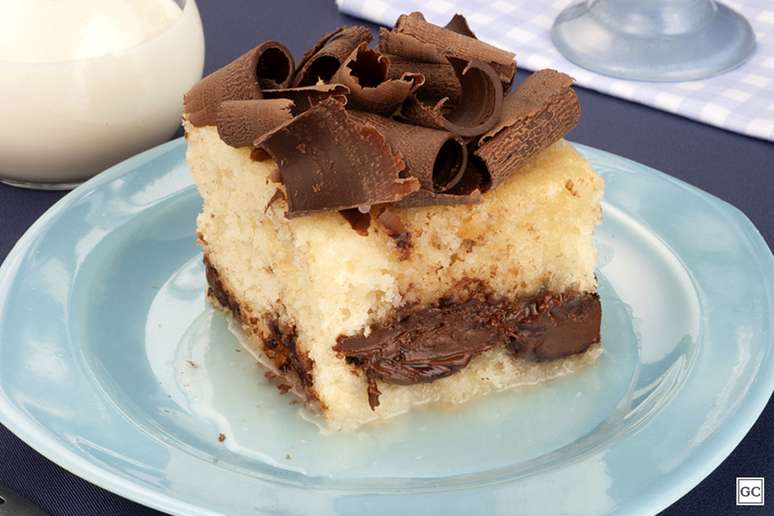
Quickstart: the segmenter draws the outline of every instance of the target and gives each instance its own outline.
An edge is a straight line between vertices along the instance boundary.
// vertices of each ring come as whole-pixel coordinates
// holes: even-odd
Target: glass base
[[[609,0],[589,2],[573,5],[562,11],[555,21],[552,30],[552,39],[556,47],[567,59],[580,66],[604,75],[638,81],[681,81],[701,79],[720,74],[737,67],[747,59],[755,48],[755,37],[752,28],[745,18],[726,6],[706,1],[698,14],[688,9],[669,12],[663,11],[665,4],[657,2],[643,2],[626,12]]]
[[[78,182],[68,183],[40,183],[20,181],[4,178],[0,178],[0,182],[13,187],[40,190],[54,191],[63,190],[71,190],[82,184]]]

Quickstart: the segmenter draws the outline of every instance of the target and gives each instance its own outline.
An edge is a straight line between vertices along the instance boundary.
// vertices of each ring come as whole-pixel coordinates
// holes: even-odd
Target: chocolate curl
[[[340,28],[323,36],[311,49],[304,54],[292,82],[293,87],[313,85],[318,83],[318,81],[329,82],[344,61],[355,49],[359,44],[368,42],[373,38],[370,32],[366,27],[360,26]]]
[[[289,85],[294,73],[294,63],[292,55],[285,46],[275,42],[270,42],[269,46],[266,47],[258,60],[256,69],[259,84],[262,89],[275,88],[285,88]]]
[[[498,48],[475,39],[462,15],[457,15],[449,22],[450,28],[439,27],[426,21],[423,15],[417,11],[408,15],[400,15],[393,31],[413,37],[421,42],[435,46],[441,53],[454,55],[456,57],[470,61],[481,61],[489,63],[496,72],[501,82],[509,88],[515,74],[515,54]]]
[[[448,67],[448,62],[444,56],[441,49],[432,44],[424,42],[410,35],[388,30],[384,28],[380,28],[378,48],[381,53],[388,55],[395,55],[400,56],[409,61],[414,61],[418,63],[433,63],[447,65]]]
[[[464,137],[478,136],[488,131],[496,125],[500,118],[503,100],[503,92],[496,73],[487,63],[480,61],[467,61],[448,56],[448,61],[454,69],[461,85],[462,93],[459,103],[447,112],[446,107],[449,98],[443,98],[432,107],[421,102],[414,96],[408,98],[403,107],[402,114],[409,121],[416,124],[445,130]]]
[[[455,185],[445,192],[439,193],[424,189],[415,192],[393,205],[394,207],[406,208],[436,205],[442,205],[477,204],[481,202],[481,193],[489,180],[485,169],[478,159],[469,155],[463,175]]]
[[[293,102],[286,99],[260,99],[256,100],[248,100],[226,101],[221,104],[217,116],[217,128],[220,138],[227,144],[233,147],[251,146],[258,137],[278,127],[292,118],[291,110]]]
[[[553,70],[542,70],[533,74],[505,98],[502,120],[496,127],[480,138],[479,147],[475,152],[487,168],[491,181],[491,186],[496,186],[510,176],[530,158],[560,139],[576,125],[580,118],[580,108],[578,99],[571,86],[573,79],[567,75]]]
[[[417,178],[424,189],[440,193],[452,189],[461,179],[467,164],[467,149],[462,139],[448,132],[401,123],[394,120],[369,113],[351,111],[350,116],[377,129],[386,139],[392,150],[400,155],[406,164],[406,171],[412,176]]]
[[[287,84],[293,72],[293,59],[287,48],[277,42],[268,41],[259,45],[225,66],[199,81],[184,97],[185,112],[189,121],[196,126],[215,125],[218,108],[224,100],[250,100],[262,98],[261,90],[262,85],[279,84]]]
[[[436,102],[444,97],[448,97],[448,103],[456,105],[461,95],[461,86],[453,68],[449,63],[426,63],[418,62],[395,55],[386,55],[390,60],[390,66],[388,70],[388,78],[393,79],[399,78],[408,73],[421,74],[425,79],[425,83],[414,93],[419,100]]]
[[[381,28],[378,48],[380,52],[389,57],[391,64],[388,74],[392,78],[400,77],[405,73],[415,73],[422,74],[425,78],[425,82],[417,91],[416,96],[421,99],[437,101],[447,96],[450,102],[456,102],[461,95],[461,86],[455,70],[435,46],[422,42],[411,36]]]
[[[406,73],[395,79],[388,79],[388,71],[390,67],[390,60],[378,52],[367,47],[367,43],[361,43],[343,63],[330,81],[342,84],[350,89],[349,104],[350,109],[358,109],[386,116],[392,115],[405,99],[424,83],[424,77],[418,74]]]
[[[452,19],[443,27],[454,32],[474,39],[478,39],[477,37],[470,28],[465,17],[459,14],[455,14]]]
[[[267,89],[262,92],[265,98],[270,99],[288,99],[293,102],[293,106],[291,110],[294,116],[309,109],[314,105],[327,98],[332,98],[345,106],[347,103],[347,96],[350,92],[349,88],[341,84],[320,84],[316,85],[293,88],[273,89]]]
[[[351,228],[361,236],[368,236],[368,232],[371,222],[371,216],[370,212],[363,213],[356,208],[340,210],[339,214],[350,224]]]
[[[350,117],[341,103],[329,97],[280,127],[258,139],[254,145],[265,149],[278,164],[288,198],[288,217],[295,217],[311,213],[358,208],[362,212],[368,211],[372,205],[397,201],[420,188],[420,182],[414,177],[400,177],[406,163],[393,153],[382,134],[373,127]]]

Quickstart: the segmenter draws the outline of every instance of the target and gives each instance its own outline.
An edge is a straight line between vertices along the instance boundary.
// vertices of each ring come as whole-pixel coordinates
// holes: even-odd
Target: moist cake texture
[[[232,85],[210,84],[186,97],[187,159],[204,204],[196,223],[203,252],[211,302],[237,319],[254,349],[291,382],[335,429],[348,429],[376,419],[385,419],[431,402],[460,403],[487,393],[553,378],[591,363],[599,353],[600,302],[596,294],[595,255],[591,234],[601,218],[602,179],[562,136],[571,126],[577,102],[562,74],[550,71],[491,104],[498,109],[492,123],[486,109],[473,121],[458,116],[448,127],[430,127],[449,110],[436,111],[416,84],[423,81],[413,75],[388,92],[388,99],[370,92],[356,102],[359,110],[349,109],[352,81],[373,84],[348,68],[349,86],[322,85],[309,73],[328,74],[313,58],[316,51],[340,55],[340,63],[379,62],[364,45],[365,33],[351,30],[341,51],[319,43],[299,64],[298,87],[292,87],[293,59],[287,54],[287,78],[275,71],[270,84],[258,77],[251,87],[234,87],[236,72],[217,72]],[[433,142],[429,159],[395,140],[409,120],[395,121],[383,111],[405,113],[406,98],[389,96],[395,90],[410,97],[418,130]],[[474,60],[494,92],[509,85],[513,74],[501,52]],[[418,66],[416,73],[454,73],[456,62],[450,57],[447,62]],[[335,131],[344,124],[357,145],[311,128],[324,127]],[[322,156],[338,166],[335,172],[322,170],[314,184],[303,171],[324,168]],[[466,125],[480,131],[474,139],[452,132],[449,127]],[[251,78],[262,57],[240,58]],[[341,179],[341,174],[367,174],[376,168],[379,179]],[[264,44],[273,60],[281,60],[282,47]],[[399,22],[392,32],[399,41],[411,25]],[[457,95],[467,95],[463,79],[456,86]],[[385,69],[380,85],[394,80]],[[442,168],[454,159],[461,170]],[[374,166],[363,171],[362,156]],[[338,67],[327,79],[343,76]],[[365,115],[370,101],[379,106]],[[336,191],[345,181],[348,193]],[[405,55],[401,66],[412,68]],[[559,94],[545,97],[551,87]],[[379,50],[397,45],[388,41]]]

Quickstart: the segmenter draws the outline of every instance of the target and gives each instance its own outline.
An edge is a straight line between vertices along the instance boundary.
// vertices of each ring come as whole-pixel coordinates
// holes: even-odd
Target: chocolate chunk
[[[367,43],[361,43],[342,65],[332,78],[331,82],[344,84],[350,91],[348,106],[351,109],[362,110],[386,116],[392,115],[408,96],[423,84],[425,79],[421,74],[407,73],[398,78],[388,80],[389,59],[378,52],[367,47]]]
[[[335,31],[326,34],[308,51],[303,56],[292,83],[294,87],[301,86],[316,85],[318,81],[327,82],[331,79],[343,62],[354,50],[361,43],[368,42],[373,38],[370,32],[366,27],[358,26],[340,28]]]
[[[395,324],[372,329],[368,337],[361,336],[339,337],[333,350],[343,353],[350,361],[367,369],[369,376],[394,384],[407,385],[430,382],[452,374],[467,366],[473,356],[503,342],[496,339],[496,331],[489,326],[491,315],[480,311],[478,301],[468,301],[461,304],[429,308],[408,314]]]
[[[343,104],[347,104],[347,96],[350,92],[348,88],[341,84],[318,84],[316,85],[293,88],[271,89],[265,89],[262,91],[264,98],[271,99],[288,99],[292,101],[294,105],[291,111],[294,116],[299,114],[307,110],[317,103],[326,98],[332,98]]]
[[[261,92],[262,85],[286,84],[293,72],[293,58],[285,46],[273,41],[268,41],[259,45],[227,65],[199,81],[184,97],[185,112],[189,121],[196,126],[215,125],[218,107],[224,100],[250,100],[263,98]]]
[[[462,91],[459,103],[449,111],[445,109],[448,98],[442,99],[432,106],[423,103],[413,96],[408,98],[403,107],[402,115],[411,122],[428,127],[443,129],[458,135],[468,137],[481,135],[496,125],[500,118],[503,100],[503,92],[495,72],[487,63],[480,61],[467,62],[450,56],[448,60],[454,69],[460,82]]]
[[[404,162],[392,152],[383,135],[372,126],[363,123],[348,115],[343,105],[332,99],[325,99],[289,122],[260,138],[255,145],[266,149],[278,165],[288,197],[288,217],[294,217],[311,213],[359,207],[364,212],[372,205],[397,201],[420,188],[419,180],[412,177],[405,178],[400,175],[405,167]]]
[[[435,46],[442,53],[470,61],[482,61],[490,64],[503,84],[509,88],[515,74],[515,54],[498,48],[475,39],[466,22],[462,16],[457,15],[449,22],[450,28],[439,27],[426,21],[423,15],[417,11],[408,15],[401,15],[395,24],[394,32],[411,36],[424,43]]]
[[[534,360],[550,360],[585,351],[591,343],[598,342],[600,337],[601,307],[598,294],[587,294],[576,296],[567,296],[546,294],[523,309],[517,321],[513,322],[507,346],[510,351],[517,355]]]
[[[368,236],[368,232],[371,222],[371,217],[370,212],[363,213],[355,207],[350,209],[342,210],[339,212],[344,219],[351,225],[352,229],[362,236]]]
[[[400,259],[405,260],[409,258],[413,246],[411,238],[411,234],[403,223],[399,216],[389,209],[384,209],[377,217],[377,222],[394,242],[400,254]]]
[[[257,100],[248,100],[226,101],[221,104],[217,116],[217,128],[220,138],[227,144],[233,147],[251,146],[258,137],[272,130],[292,118],[291,109],[293,105],[292,101],[285,99],[259,99]]]
[[[530,158],[561,138],[578,123],[580,116],[580,108],[578,100],[571,86],[573,81],[571,77],[554,70],[541,70],[533,74],[505,98],[502,118],[499,124],[480,138],[480,145],[475,154],[485,165],[491,178],[491,186],[496,186],[511,175]]]
[[[406,164],[406,172],[420,181],[422,188],[436,192],[444,192],[455,186],[466,169],[467,157],[467,149],[462,139],[448,132],[401,123],[394,120],[369,113],[353,111],[349,114],[358,120],[373,126],[384,135],[391,148],[400,155]]]
[[[466,367],[474,356],[497,346],[505,345],[515,354],[531,360],[549,360],[583,352],[600,338],[601,307],[597,294],[544,294],[527,303],[497,299],[479,294],[464,301],[442,300],[434,306],[421,309],[408,308],[399,312],[394,321],[372,329],[369,335],[339,336],[333,350],[344,355],[349,362],[363,369],[369,382],[368,395],[372,409],[378,405],[378,390],[375,380],[392,384],[407,385],[431,382],[450,375]]]

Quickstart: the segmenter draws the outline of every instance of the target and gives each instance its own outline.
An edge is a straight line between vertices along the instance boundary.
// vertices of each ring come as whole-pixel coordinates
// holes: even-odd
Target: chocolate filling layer
[[[264,335],[263,344],[264,353],[282,373],[295,374],[301,386],[310,400],[319,400],[314,387],[312,371],[315,363],[306,352],[298,351],[295,328],[282,325],[277,318],[267,320],[268,335]],[[218,272],[205,256],[204,261],[209,292],[223,307],[228,309],[242,324],[253,326],[258,323],[242,310],[238,303],[224,285]]]
[[[344,355],[348,362],[362,368],[368,380],[369,403],[372,409],[379,405],[379,393],[376,380],[394,384],[407,385],[430,382],[450,375],[466,367],[475,355],[500,345],[505,345],[510,352],[517,356],[536,361],[556,359],[585,351],[600,339],[601,306],[597,293],[570,293],[562,294],[544,293],[528,301],[516,302],[488,297],[475,298],[460,302],[443,299],[435,306],[418,310],[407,309],[398,315],[393,322],[374,328],[369,335],[339,336],[334,350]]]

